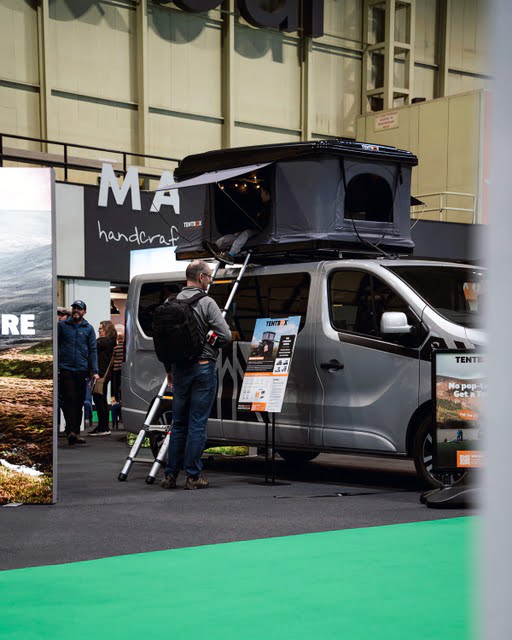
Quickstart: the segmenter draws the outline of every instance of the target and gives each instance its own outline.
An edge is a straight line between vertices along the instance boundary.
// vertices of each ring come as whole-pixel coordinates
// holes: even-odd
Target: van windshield
[[[436,265],[399,265],[386,267],[407,283],[420,296],[441,315],[450,321],[468,328],[477,328],[482,326],[482,308],[486,291],[486,274],[484,269],[476,268]]]

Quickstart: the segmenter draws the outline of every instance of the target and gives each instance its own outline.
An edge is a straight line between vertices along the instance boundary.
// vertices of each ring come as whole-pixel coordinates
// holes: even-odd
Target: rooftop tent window
[[[214,191],[214,206],[216,227],[221,235],[237,233],[246,229],[263,230],[268,226],[271,210],[271,195],[270,176],[268,171],[258,171],[227,180],[217,184]]]
[[[388,222],[393,220],[393,194],[389,184],[383,177],[370,173],[362,173],[353,177],[347,185],[345,196],[345,219],[361,220],[375,222]]]

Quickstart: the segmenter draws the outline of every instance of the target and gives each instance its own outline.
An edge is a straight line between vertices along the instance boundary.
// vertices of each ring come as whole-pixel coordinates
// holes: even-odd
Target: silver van
[[[259,318],[297,316],[302,317],[282,412],[276,416],[276,450],[285,460],[296,463],[309,461],[321,452],[348,452],[413,458],[419,476],[426,486],[440,486],[440,480],[432,473],[431,406],[431,355],[435,349],[472,349],[483,344],[485,338],[479,327],[479,302],[483,296],[485,272],[476,266],[410,259],[360,258],[248,267],[227,317],[236,340],[219,355],[219,377],[217,397],[208,425],[209,444],[243,444],[261,446],[265,441],[264,415],[236,410],[255,322]],[[166,373],[154,354],[151,332],[152,310],[183,285],[183,274],[137,275],[130,284],[126,314],[126,359],[122,373],[123,422],[127,431],[140,431],[148,408]],[[237,268],[233,267],[220,272],[209,294],[221,305],[227,300]]]

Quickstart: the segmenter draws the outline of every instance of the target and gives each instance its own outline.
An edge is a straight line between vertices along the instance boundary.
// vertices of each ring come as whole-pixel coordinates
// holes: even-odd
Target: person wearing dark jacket
[[[98,358],[98,366],[100,378],[105,378],[102,393],[93,393],[93,400],[97,410],[98,422],[97,426],[87,435],[94,436],[101,436],[110,435],[109,424],[109,404],[107,400],[107,394],[108,382],[111,378],[112,372],[112,363],[114,348],[117,341],[117,332],[112,322],[107,320],[99,323],[97,346]]]
[[[71,317],[57,323],[58,347],[59,387],[62,394],[64,416],[66,423],[66,433],[69,445],[84,444],[85,440],[79,436],[86,390],[87,380],[91,374],[93,380],[98,378],[98,363],[95,333],[91,325],[85,320],[86,306],[85,302],[77,299],[72,305]]]

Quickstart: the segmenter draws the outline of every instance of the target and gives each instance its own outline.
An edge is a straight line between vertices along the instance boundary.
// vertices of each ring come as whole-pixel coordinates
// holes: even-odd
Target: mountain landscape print
[[[437,353],[435,385],[435,424],[436,430],[435,465],[437,469],[454,470],[461,466],[459,462],[462,456],[472,460],[480,460],[481,438],[481,422],[480,417],[483,403],[487,394],[487,378],[485,374],[484,359],[483,354],[451,353]],[[466,463],[464,466],[473,466]]]
[[[54,480],[53,475],[54,453],[53,403],[54,390],[53,375],[54,271],[52,241],[52,172],[47,169],[10,169],[0,169],[0,271],[2,275],[0,292],[0,504],[33,503],[50,503],[54,501]]]

